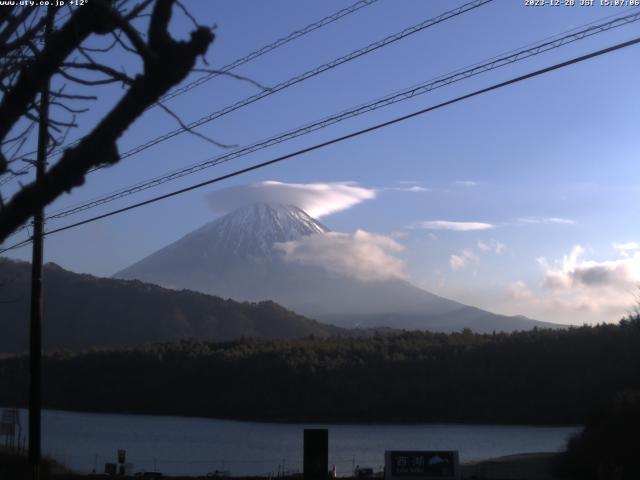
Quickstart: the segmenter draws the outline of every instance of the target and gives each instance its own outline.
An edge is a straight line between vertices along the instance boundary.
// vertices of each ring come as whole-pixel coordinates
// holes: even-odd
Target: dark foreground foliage
[[[597,409],[585,426],[583,431],[570,440],[567,451],[557,458],[554,470],[560,477],[578,480],[597,480],[601,478],[609,478],[621,480],[640,480],[640,464],[638,460],[638,432],[640,432],[640,390],[619,392],[608,404]]]
[[[157,344],[132,349],[96,350],[83,354],[59,353],[47,355],[44,365],[44,403],[47,408],[78,410],[202,416],[243,419],[293,421],[464,422],[555,424],[583,424],[594,407],[604,403],[616,392],[640,386],[640,318],[616,324],[558,330],[538,330],[508,334],[480,335],[467,331],[451,334],[408,332],[360,338],[342,338],[270,341],[248,340],[226,343],[188,342]],[[0,360],[0,404],[26,405],[28,358],[18,356]]]
[[[27,458],[25,454],[20,453],[0,447],[0,479],[5,480],[24,480],[27,476]],[[49,458],[46,457],[42,459],[40,472],[44,478],[49,478],[64,474],[69,470]]]

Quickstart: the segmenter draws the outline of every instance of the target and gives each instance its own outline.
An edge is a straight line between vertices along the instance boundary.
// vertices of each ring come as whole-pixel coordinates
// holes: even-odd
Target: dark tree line
[[[372,421],[383,422],[481,422],[545,424],[583,424],[595,407],[602,404],[618,391],[640,388],[640,319],[636,317],[615,325],[483,335],[467,331],[450,334],[422,332],[376,335],[366,338],[342,338],[269,341],[247,340],[226,343],[188,342],[149,345],[132,349],[94,350],[84,354],[56,353],[46,357],[44,369],[44,403],[48,408],[95,411],[185,415],[262,420]],[[0,361],[0,403],[23,406],[26,397],[27,359],[20,355]]]
[[[559,455],[554,462],[554,471],[559,477],[577,480],[597,480],[601,479],[636,480],[640,477],[640,465],[638,461],[638,446],[637,435],[640,428],[640,390],[627,390],[615,394],[609,401],[595,409],[589,417],[583,430],[569,441],[566,452]]]

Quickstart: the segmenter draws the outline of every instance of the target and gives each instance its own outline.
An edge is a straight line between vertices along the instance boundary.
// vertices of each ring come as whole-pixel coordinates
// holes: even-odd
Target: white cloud
[[[495,225],[479,222],[459,222],[451,221],[437,220],[435,221],[422,221],[416,222],[410,225],[410,228],[418,229],[440,230],[463,231],[467,231],[484,230],[494,228]]]
[[[569,255],[563,256],[562,260],[555,262],[555,267],[550,266],[545,258],[540,258],[539,262],[545,270],[545,285],[553,290],[562,290],[581,289],[594,290],[593,294],[601,293],[603,289],[623,291],[627,293],[640,284],[640,251],[624,258],[603,261],[585,260],[581,259],[586,251],[581,245],[575,245]]]
[[[492,251],[499,255],[504,252],[506,248],[505,244],[494,239],[492,239],[487,242],[480,240],[476,243],[478,248],[481,252],[487,252]]]
[[[214,191],[208,194],[207,199],[210,207],[215,213],[223,214],[245,205],[258,202],[276,203],[297,206],[316,219],[337,212],[348,209],[366,200],[376,198],[376,190],[363,187],[351,182],[315,183],[300,184],[271,181],[265,181],[253,184],[230,187]]]
[[[400,186],[392,187],[386,187],[379,190],[392,191],[407,192],[414,193],[418,193],[431,192],[432,189],[422,186],[421,182],[417,181],[407,180],[399,180],[394,183]]]
[[[449,259],[449,263],[452,270],[458,270],[463,268],[472,262],[476,263],[478,262],[478,258],[471,249],[465,249],[459,254],[452,254]]]
[[[432,190],[431,189],[424,187],[416,185],[413,185],[415,186],[393,188],[393,190],[405,192],[412,192],[416,193],[421,192],[429,192]]]
[[[459,252],[460,253],[450,255],[449,260],[450,268],[455,271],[466,267],[471,264],[478,264],[481,260],[472,248],[466,248]],[[476,245],[479,254],[485,254],[491,252],[498,254],[501,254],[505,248],[504,244],[494,239],[486,241],[479,240]]]
[[[532,301],[536,298],[533,293],[530,289],[525,282],[520,280],[513,283],[508,286],[508,291],[511,297],[517,300],[523,300]]]
[[[458,180],[453,182],[454,185],[461,186],[470,187],[479,185],[478,184],[478,182],[469,180]]]
[[[364,281],[391,278],[404,278],[405,262],[393,254],[403,251],[404,247],[394,239],[389,237],[359,230],[352,234],[334,232],[305,236],[298,240],[274,244],[274,249],[283,253],[285,260],[302,264],[323,267],[332,272],[355,277]]]
[[[635,294],[640,283],[640,250],[624,257],[611,260],[597,261],[584,259],[586,251],[581,245],[575,245],[570,253],[550,264],[544,256],[537,260],[543,270],[544,278],[541,291],[535,292],[522,282],[517,282],[507,287],[511,297],[515,299],[553,314],[566,313],[580,314],[575,318],[579,321],[586,314],[603,316],[611,321],[616,321],[629,313],[635,302]]]
[[[542,270],[542,281],[526,283],[520,280],[505,286],[509,298],[509,313],[524,313],[534,318],[557,321],[563,323],[579,325],[586,323],[607,322],[616,322],[631,313],[637,303],[640,281],[640,248],[636,249],[633,241],[625,244],[614,244],[622,247],[616,257],[596,260],[589,258],[587,250],[579,245],[575,245],[567,254],[556,260],[550,261],[543,257],[536,259]]]
[[[465,259],[461,256],[454,254],[450,256],[449,261],[450,266],[452,270],[457,270],[463,268],[465,265]]]
[[[632,252],[640,250],[640,243],[636,242],[628,242],[626,243],[614,243],[613,248],[619,252],[619,253],[625,257],[629,257]]]
[[[574,225],[576,224],[575,220],[565,218],[555,217],[524,217],[518,219],[518,223],[523,224],[549,224],[570,225]]]

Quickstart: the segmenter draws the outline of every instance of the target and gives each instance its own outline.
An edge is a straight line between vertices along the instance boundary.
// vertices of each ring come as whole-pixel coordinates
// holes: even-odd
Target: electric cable
[[[336,21],[363,8],[371,5],[380,0],[359,0],[353,4],[321,19],[272,42],[222,67],[215,72],[209,73],[189,83],[166,94],[146,110],[157,106],[159,102],[169,100],[187,92],[211,80],[216,77],[232,70],[291,42],[299,38]],[[30,163],[11,176],[0,179],[0,187],[14,178],[27,172],[33,167]],[[78,143],[82,140],[81,138],[55,149],[50,155],[55,155]],[[35,150],[21,155],[16,160],[25,158],[35,153]],[[65,16],[69,16],[68,12]]]
[[[360,130],[283,155],[267,161],[263,162],[168,193],[68,225],[44,232],[44,236],[50,235],[71,229],[147,205],[234,177],[278,163],[328,146],[384,128],[427,113],[468,99],[477,96],[575,64],[625,48],[640,43],[640,36],[636,38],[559,63],[489,86],[455,98]],[[30,239],[0,250],[0,254],[31,242]]]
[[[419,84],[342,112],[248,145],[228,153],[214,157],[152,179],[138,183],[88,201],[60,209],[49,214],[45,219],[49,220],[58,219],[84,211],[163,184],[197,172],[238,158],[263,149],[313,132],[343,121],[417,96],[488,71],[508,65],[608,30],[640,20],[640,12],[618,18],[606,23],[591,27],[549,42],[537,43],[532,47],[521,50],[514,50],[510,55],[494,57],[483,63],[477,63],[465,70],[458,70],[454,73]]]

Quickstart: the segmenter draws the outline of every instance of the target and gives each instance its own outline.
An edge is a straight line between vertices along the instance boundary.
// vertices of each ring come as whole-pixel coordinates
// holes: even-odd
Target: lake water
[[[218,470],[228,470],[233,475],[277,474],[279,470],[294,471],[302,469],[302,440],[304,428],[329,428],[329,465],[335,464],[339,475],[349,475],[355,465],[382,468],[384,450],[407,450],[450,449],[459,451],[461,462],[527,452],[556,451],[562,449],[570,435],[578,431],[578,427],[549,427],[435,424],[403,425],[338,425],[262,423],[182,417],[83,413],[50,411],[43,411],[43,451],[79,472],[103,471],[105,462],[116,462],[117,449],[126,449],[128,463],[133,463],[134,471],[155,470],[170,475],[185,474],[196,475]],[[22,424],[26,431],[27,413],[22,410]]]

